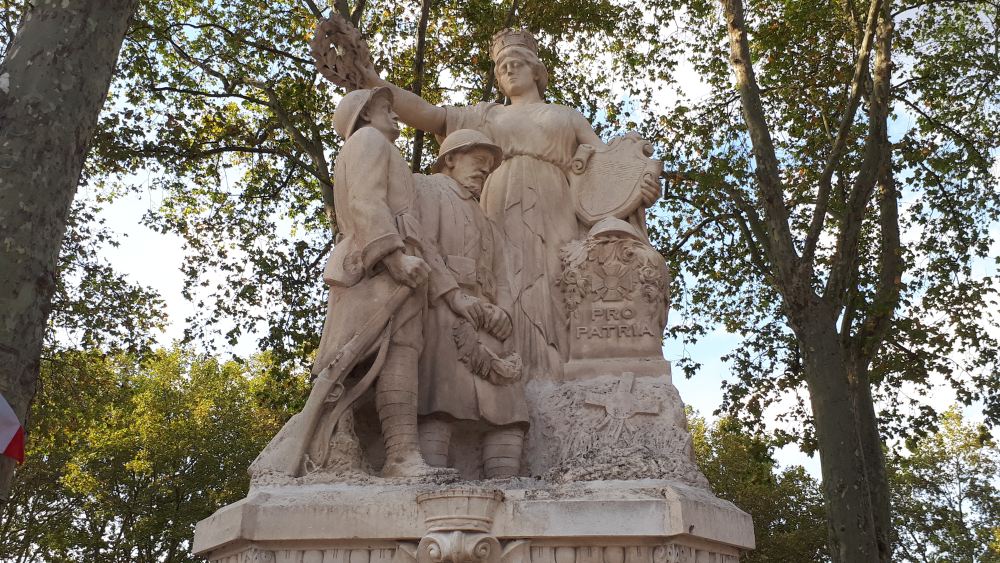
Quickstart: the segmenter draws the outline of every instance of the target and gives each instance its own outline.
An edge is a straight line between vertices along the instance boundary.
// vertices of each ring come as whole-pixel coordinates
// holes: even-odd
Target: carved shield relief
[[[633,132],[612,140],[607,147],[599,150],[591,145],[580,145],[573,159],[569,179],[578,217],[588,227],[608,216],[626,220],[639,206],[642,198],[641,181],[647,174],[657,179],[662,169],[662,163],[650,158],[653,146]]]

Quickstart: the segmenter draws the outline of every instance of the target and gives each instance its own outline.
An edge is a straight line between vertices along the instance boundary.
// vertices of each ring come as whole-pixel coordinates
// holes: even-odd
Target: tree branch
[[[161,85],[149,85],[148,89],[153,92],[168,92],[198,96],[209,98],[237,98],[264,106],[268,106],[268,102],[260,99],[230,91],[228,92],[212,92],[193,89]]]
[[[347,0],[335,0],[333,4],[334,9],[342,16],[345,18],[350,19],[352,14],[349,6]]]
[[[964,146],[967,151],[978,161],[980,166],[988,169],[992,164],[990,159],[978,150],[973,141],[950,126],[937,120],[917,105],[911,102],[904,97],[899,97],[899,101],[916,112],[934,126],[943,130]]]
[[[878,284],[869,314],[862,327],[857,346],[859,356],[867,362],[871,360],[886,337],[898,304],[904,265],[902,257],[898,211],[898,195],[891,163],[891,154],[885,154],[880,179],[879,209],[880,235],[879,273]]]
[[[890,2],[886,0],[883,5],[877,33],[878,40],[872,88],[869,104],[869,130],[862,162],[859,171],[847,200],[847,204],[837,242],[837,249],[832,261],[831,272],[824,290],[824,299],[832,299],[832,305],[838,308],[843,304],[847,282],[853,275],[852,271],[859,267],[857,261],[858,247],[864,214],[881,171],[884,157],[889,154],[887,125],[890,102],[891,68],[891,43],[894,23],[888,16]]]
[[[230,152],[278,156],[288,159],[318,179],[318,172],[308,164],[293,154],[276,149],[241,145],[220,145],[208,149],[172,150],[159,146],[154,148],[137,150],[137,154],[150,155],[155,154],[193,159],[201,158]]]
[[[803,247],[802,262],[810,267],[815,253],[816,246],[824,224],[828,207],[833,174],[845,151],[849,134],[861,97],[863,86],[868,73],[868,67],[872,45],[880,12],[882,0],[872,0],[868,12],[863,39],[860,46],[848,97],[831,151],[819,179],[815,208]]]
[[[358,0],[354,10],[350,15],[350,21],[356,26],[354,27],[359,27],[361,18],[367,3],[366,0]]]
[[[769,268],[763,252],[755,239],[750,227],[747,223],[746,217],[736,214],[734,217],[750,252],[751,261],[757,269],[762,277],[772,282],[774,281],[774,276],[773,271]]]
[[[686,243],[691,237],[699,232],[707,225],[727,219],[734,218],[736,214],[732,213],[724,213],[715,215],[704,219],[685,232],[674,245],[670,248],[664,256],[669,259],[674,256]]]
[[[181,28],[204,29],[216,29],[241,44],[284,57],[298,63],[311,67],[315,63],[311,60],[303,58],[277,48],[269,44],[263,44],[246,40],[244,37],[221,25],[213,23],[194,24],[185,22],[179,22],[166,27],[169,34],[173,29]]]
[[[316,19],[322,19],[323,17],[322,9],[312,0],[303,0],[303,2]]]
[[[923,0],[912,5],[904,6],[890,15],[894,18],[908,11],[933,4],[984,4],[988,6],[997,7],[997,4],[980,0]]]
[[[346,0],[334,0],[331,4],[334,10],[346,19],[350,21],[355,27],[360,29],[359,24],[367,3],[367,0],[358,0],[353,12]]]
[[[332,231],[336,231],[335,210],[333,191],[333,185],[321,142],[317,137],[315,141],[308,139],[305,134],[297,128],[272,87],[262,83],[256,82],[252,84],[264,91],[269,101],[268,106],[272,111],[279,122],[295,144],[308,155],[313,164],[312,173],[320,182],[323,187],[321,191],[325,211]]]
[[[730,63],[735,74],[744,117],[751,139],[756,166],[756,174],[764,211],[764,219],[767,225],[766,239],[768,243],[766,247],[776,271],[779,286],[786,291],[802,291],[791,289],[796,286],[800,288],[809,284],[796,284],[798,256],[795,250],[788,223],[788,211],[783,198],[783,191],[778,162],[770,132],[766,123],[759,89],[753,70],[748,41],[742,0],[721,0],[727,24],[731,50]]]
[[[678,171],[669,171],[663,170],[660,175],[668,182],[696,182],[707,183],[727,193],[730,202],[741,212],[720,213],[715,216],[727,216],[735,220],[750,251],[752,262],[762,276],[773,281],[773,275],[764,258],[768,241],[764,224],[757,215],[754,208],[746,200],[737,188],[718,178],[705,178]],[[684,201],[704,214],[710,215],[706,209],[683,197],[672,195],[668,192],[663,197]],[[673,249],[667,255],[669,256]]]
[[[166,39],[182,58],[201,69],[205,73],[215,78],[221,82],[224,91],[234,91],[234,84],[222,73],[214,69],[204,62],[191,55],[180,45],[175,41],[172,34],[167,29]]]
[[[417,40],[415,55],[414,78],[411,90],[417,97],[421,96],[425,69],[426,35],[432,0],[422,0],[420,16],[418,27]],[[415,173],[420,172],[424,137],[424,131],[418,128],[414,136],[411,166],[411,171]]]

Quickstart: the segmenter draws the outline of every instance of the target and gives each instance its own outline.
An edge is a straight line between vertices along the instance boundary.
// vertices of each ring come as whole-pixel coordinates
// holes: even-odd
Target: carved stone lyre
[[[571,172],[568,177],[578,217],[585,226],[589,227],[607,217],[629,220],[636,212],[642,213],[641,203],[642,195],[641,185],[643,178],[650,176],[657,179],[662,170],[662,162],[650,158],[653,152],[652,145],[633,131],[611,141],[607,147],[599,150],[591,145],[580,145],[571,164]]]

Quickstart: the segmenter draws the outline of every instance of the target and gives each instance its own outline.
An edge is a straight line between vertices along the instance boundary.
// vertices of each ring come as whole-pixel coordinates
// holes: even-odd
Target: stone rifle
[[[406,300],[412,292],[412,288],[399,284],[382,306],[370,317],[339,352],[335,358],[316,378],[304,408],[289,420],[252,463],[249,469],[251,476],[275,474],[296,478],[302,474],[303,463],[307,461],[307,451],[313,442],[314,434],[324,413],[324,407],[334,406],[329,415],[335,426],[344,414],[373,383],[377,377],[385,360],[391,326],[392,315]],[[377,343],[378,353],[371,367],[358,383],[345,393],[343,381]],[[319,458],[324,458],[329,447],[328,440],[320,440],[319,446],[322,452]]]

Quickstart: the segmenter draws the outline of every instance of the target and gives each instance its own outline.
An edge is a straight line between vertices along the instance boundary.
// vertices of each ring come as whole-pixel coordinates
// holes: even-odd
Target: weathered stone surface
[[[534,549],[565,547],[602,546],[649,537],[639,544],[649,548],[670,544],[735,556],[739,549],[753,548],[752,524],[748,515],[705,490],[663,480],[587,482],[553,486],[537,480],[523,479],[508,481],[489,481],[473,484],[481,488],[496,487],[505,498],[493,515],[491,534],[502,541],[529,540]],[[198,524],[194,552],[221,561],[224,554],[254,547],[265,551],[292,544],[326,550],[347,545],[393,549],[396,542],[417,541],[427,533],[426,512],[416,501],[418,495],[449,489],[423,485],[374,487],[343,485],[318,485],[291,487],[264,487],[253,490],[248,498],[225,508]],[[532,561],[544,556],[538,553]]]
[[[198,524],[193,550],[212,561],[228,563],[732,563],[754,543],[751,517],[713,495],[695,462],[683,406],[660,348],[668,310],[670,277],[665,262],[647,238],[642,211],[660,194],[650,147],[633,133],[606,146],[574,110],[540,100],[547,76],[530,33],[506,30],[495,37],[493,52],[500,84],[513,103],[439,108],[376,77],[368,60],[347,64],[376,89],[350,92],[337,110],[333,125],[346,139],[335,169],[337,211],[344,237],[336,243],[324,278],[331,286],[330,307],[315,370],[317,378],[305,409],[291,420],[254,463],[250,495]],[[387,100],[405,121],[445,137],[432,176],[411,175],[391,141],[399,130]],[[340,24],[325,27],[321,50],[338,37],[359,41]],[[356,44],[341,53],[367,53]]]
[[[591,481],[606,479],[671,479],[688,485],[708,489],[708,483],[695,464],[691,442],[680,397],[671,383],[664,378],[640,377],[625,373],[568,382],[530,382],[527,388],[533,418],[527,444],[527,463],[532,475],[542,476],[554,482]]]

